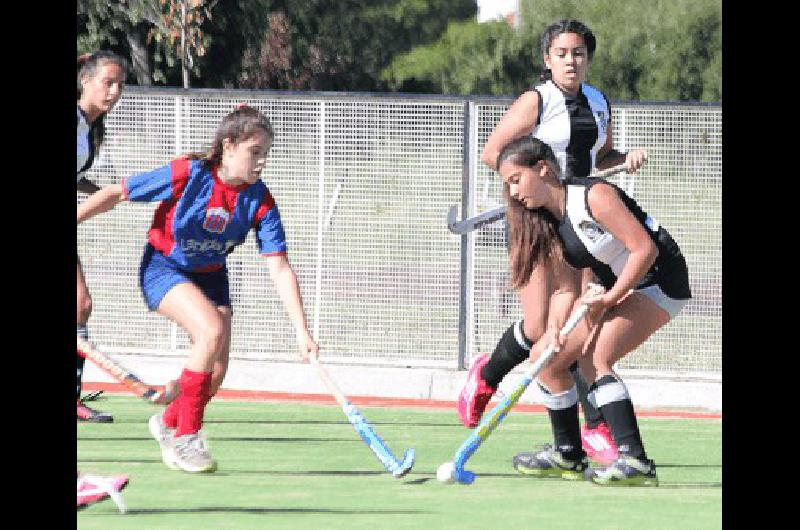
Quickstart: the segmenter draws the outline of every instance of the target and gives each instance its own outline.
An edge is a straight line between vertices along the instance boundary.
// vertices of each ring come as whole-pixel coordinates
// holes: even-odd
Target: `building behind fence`
[[[156,89],[130,87],[107,119],[107,141],[89,176],[103,186],[129,175],[161,166],[185,152],[206,150],[222,117],[243,101],[270,117],[277,135],[263,177],[276,200],[286,229],[290,260],[298,275],[310,323],[327,362],[461,368],[478,352],[490,351],[509,324],[522,316],[517,296],[507,289],[507,258],[502,221],[462,238],[448,232],[445,218],[450,205],[461,204],[469,216],[501,204],[500,178],[478,162],[484,143],[512,100],[508,98],[465,98],[433,96]],[[714,105],[617,103],[612,103],[615,146],[621,150],[637,147],[649,150],[649,163],[633,178],[627,175],[613,178],[674,236],[686,256],[694,298],[677,318],[618,365],[624,371],[692,379],[721,379],[721,189],[722,107]],[[155,204],[130,203],[78,227],[78,247],[95,304],[89,325],[93,340],[112,350],[171,356],[189,347],[187,335],[164,318],[147,311],[138,289],[138,266]],[[232,358],[297,361],[294,333],[251,236],[228,259],[234,312]]]

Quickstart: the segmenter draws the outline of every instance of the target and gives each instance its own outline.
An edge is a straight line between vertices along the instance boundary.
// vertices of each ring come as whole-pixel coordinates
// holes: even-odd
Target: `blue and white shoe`
[[[588,460],[585,455],[579,460],[575,461],[564,458],[560,452],[548,444],[542,447],[538,452],[523,452],[514,456],[513,461],[514,468],[522,474],[541,477],[554,477],[569,480],[584,480],[586,471],[589,465]]]
[[[593,483],[605,486],[658,486],[658,479],[656,473],[656,464],[651,460],[641,459],[625,456],[621,456],[614,463],[607,467],[592,470],[589,478]]]

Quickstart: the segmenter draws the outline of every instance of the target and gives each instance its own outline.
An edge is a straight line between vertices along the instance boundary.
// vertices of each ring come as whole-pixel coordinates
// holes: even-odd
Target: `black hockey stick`
[[[453,204],[448,211],[447,220],[448,229],[453,233],[459,235],[463,235],[475,230],[480,227],[494,222],[505,217],[506,210],[506,206],[501,206],[494,209],[485,211],[475,216],[457,222],[458,204]],[[617,174],[625,170],[624,163],[601,171],[590,176],[593,178],[603,178]]]

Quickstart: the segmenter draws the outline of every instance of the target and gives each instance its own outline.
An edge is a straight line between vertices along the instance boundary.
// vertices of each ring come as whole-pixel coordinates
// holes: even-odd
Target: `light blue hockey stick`
[[[348,401],[330,377],[326,370],[322,367],[316,357],[310,355],[310,362],[316,369],[320,377],[337,402],[342,408],[348,419],[365,443],[373,452],[385,467],[395,478],[399,478],[407,474],[413,466],[415,453],[413,448],[406,450],[402,461],[398,460],[389,449],[385,443],[377,434],[369,423],[355,406]]]
[[[457,451],[453,460],[452,478],[463,484],[472,484],[476,477],[475,473],[463,468],[469,459],[500,423],[511,409],[518,401],[527,388],[540,371],[552,358],[555,354],[555,345],[550,345],[540,356],[524,376],[514,391],[499,402],[481,421],[468,438]],[[589,307],[585,305],[581,305],[563,326],[559,333],[563,338],[568,335],[585,315]]]

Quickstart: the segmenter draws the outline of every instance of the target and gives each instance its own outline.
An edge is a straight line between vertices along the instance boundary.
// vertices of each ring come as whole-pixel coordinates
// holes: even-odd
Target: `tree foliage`
[[[647,100],[688,100],[721,101],[721,5],[719,0],[536,0],[520,0],[521,22],[518,30],[510,32],[500,28],[501,22],[452,24],[441,39],[429,45],[419,46],[397,58],[383,70],[383,75],[395,90],[416,85],[429,92],[472,94],[516,95],[537,81],[544,66],[538,39],[548,25],[561,18],[576,18],[589,25],[597,39],[597,48],[587,79],[614,99]]]
[[[722,100],[721,0],[520,0],[520,27],[514,28],[501,21],[478,24],[476,0],[252,0],[185,0],[189,12],[187,29],[192,69],[192,86],[360,91],[392,91],[464,94],[516,95],[538,81],[543,65],[538,39],[545,27],[558,19],[571,17],[584,21],[594,32],[599,43],[586,80],[616,100]],[[78,0],[78,52],[109,48],[131,57],[138,83],[181,85],[180,8],[183,0]]]
[[[290,0],[222,0],[210,3],[187,0],[190,5],[213,6],[202,19],[192,20],[203,34],[196,49],[207,53],[195,53],[192,85],[257,88],[280,88],[334,90],[386,90],[386,83],[380,78],[380,70],[395,56],[417,45],[431,42],[440,36],[450,22],[474,18],[477,11],[476,0],[309,0],[301,2]],[[133,47],[128,36],[133,34],[142,43],[150,32],[154,38],[145,43],[153,69],[150,81],[167,84],[180,84],[179,49],[175,47],[175,12],[181,0],[79,0],[78,11],[79,50],[90,50],[107,47],[132,55]],[[144,16],[149,6],[151,15],[154,4],[158,4],[160,17]],[[144,69],[141,77],[137,74],[140,84],[146,84]]]
[[[218,0],[186,0],[186,24],[183,32],[182,0],[77,0],[78,53],[85,53],[104,48],[112,49],[130,57],[133,70],[139,84],[149,85],[153,82],[167,82],[168,78],[174,78],[180,66],[184,50],[181,46],[181,34],[185,34],[187,55],[186,59],[190,70],[198,77],[202,71],[193,58],[205,55],[209,40],[202,27],[211,17],[211,9]]]
[[[319,90],[339,90],[362,91],[387,89],[379,71],[395,56],[410,49],[415,45],[431,42],[438,38],[450,22],[474,18],[477,8],[474,0],[339,0],[335,2],[324,0],[308,0],[304,2],[263,0],[261,12],[267,15],[257,40],[245,50],[238,84],[250,88],[307,88]]]
[[[503,21],[480,23],[475,20],[450,24],[442,37],[435,43],[417,48],[396,58],[381,74],[392,90],[407,91],[441,92],[451,94],[505,94],[517,92],[524,88],[525,81],[530,75],[530,53],[522,45],[513,28]]]

